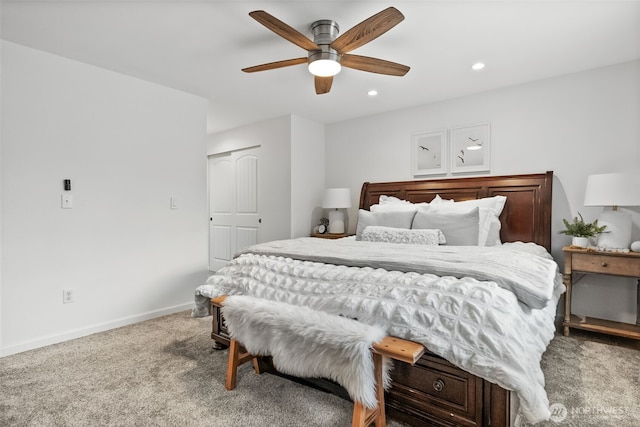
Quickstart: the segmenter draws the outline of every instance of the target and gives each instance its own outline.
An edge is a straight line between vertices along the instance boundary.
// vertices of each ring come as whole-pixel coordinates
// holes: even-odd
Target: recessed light
[[[481,62],[476,62],[478,63],[474,63],[471,68],[476,71],[481,70],[485,67],[485,64]]]
[[[372,97],[373,97],[378,95],[378,91],[376,90],[369,90],[367,94]]]

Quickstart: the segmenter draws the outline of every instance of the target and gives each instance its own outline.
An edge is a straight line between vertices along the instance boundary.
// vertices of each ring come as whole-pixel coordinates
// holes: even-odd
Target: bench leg
[[[237,375],[237,370],[240,363],[239,362],[240,345],[234,338],[230,342],[228,362],[226,380],[225,386],[227,390],[231,390],[235,389],[236,385]]]
[[[374,352],[373,354],[374,368],[374,372],[376,384],[376,397],[378,404],[377,408],[372,410],[367,408],[359,401],[354,402],[354,410],[352,420],[352,427],[369,427],[370,423],[374,423],[375,427],[386,427],[386,422],[384,396],[384,389],[382,381],[382,368],[383,364],[382,355]]]
[[[385,401],[384,397],[383,376],[383,356],[380,354],[374,352],[373,355],[374,364],[374,368],[376,383],[376,392],[378,404],[378,411],[377,415],[374,419],[375,427],[386,427]]]
[[[250,354],[243,348],[239,342],[232,338],[230,341],[228,362],[225,386],[227,390],[231,390],[235,389],[237,380],[237,371],[239,366],[252,359],[254,371],[258,374],[262,373],[259,366],[257,357]]]
[[[367,418],[367,414],[368,410],[360,401],[354,402],[354,406],[352,422],[352,427],[368,427],[365,423]]]
[[[259,362],[257,357],[253,357],[252,360],[253,367],[256,374],[262,374],[262,371],[259,365]]]

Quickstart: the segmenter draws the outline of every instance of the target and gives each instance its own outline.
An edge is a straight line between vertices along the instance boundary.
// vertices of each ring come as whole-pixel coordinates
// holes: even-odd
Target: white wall
[[[561,246],[571,243],[569,237],[557,234],[562,228],[562,218],[572,218],[579,210],[587,220],[594,220],[602,209],[583,206],[586,177],[590,174],[630,169],[638,170],[640,163],[640,61],[636,61],[489,92],[467,97],[344,122],[327,126],[326,176],[328,186],[348,186],[352,189],[355,207],[350,210],[351,230],[355,230],[358,196],[363,182],[412,180],[411,170],[410,141],[412,132],[435,130],[485,122],[491,123],[491,175],[554,171],[552,252],[562,267]],[[630,279],[595,280],[587,277],[574,294],[574,311],[586,311],[593,315],[635,323],[635,287]],[[640,239],[640,211],[635,208],[633,240]]]
[[[314,226],[318,224],[323,216],[323,211],[321,207],[322,197],[325,187],[325,128],[322,124],[297,116],[292,116],[292,138],[291,142],[292,162],[291,168],[292,180],[291,227],[291,237],[298,237],[308,236]]]
[[[25,47],[2,41],[1,225],[2,233],[1,294],[1,333],[0,354],[5,355],[187,308],[192,305],[194,290],[207,276],[206,156],[206,101],[201,98]],[[60,209],[64,178],[72,180],[73,209]],[[75,302],[62,304],[62,290],[66,288],[74,289]],[[171,196],[178,198],[178,210],[169,209]]]

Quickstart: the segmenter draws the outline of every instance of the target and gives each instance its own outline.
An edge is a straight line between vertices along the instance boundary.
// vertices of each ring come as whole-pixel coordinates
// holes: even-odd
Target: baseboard
[[[132,324],[183,311],[193,308],[193,302],[191,302],[130,316],[125,317],[102,323],[91,325],[87,327],[52,335],[46,337],[33,340],[0,349],[0,357],[3,357],[19,353],[78,338]]]

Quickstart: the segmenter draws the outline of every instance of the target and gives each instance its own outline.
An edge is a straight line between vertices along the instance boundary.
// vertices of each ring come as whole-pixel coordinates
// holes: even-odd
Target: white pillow
[[[412,203],[406,200],[400,199],[394,196],[381,195],[379,198],[379,204],[383,205],[388,204],[398,204],[405,205],[410,204]]]
[[[415,212],[418,210],[418,206],[410,203],[406,204],[398,204],[392,203],[394,204],[375,204],[370,206],[369,210],[372,212]]]
[[[407,229],[378,226],[367,226],[364,230],[362,236],[362,241],[397,243],[410,244],[416,244],[437,245],[446,243],[445,237],[441,230],[437,229]]]
[[[360,209],[358,215],[358,219],[356,231],[356,240],[361,240],[363,231],[369,226],[384,226],[398,228],[410,229],[414,217],[416,212],[414,211],[373,212],[361,209]]]
[[[427,202],[415,204],[406,200],[403,200],[393,196],[380,195],[379,199],[379,203],[370,206],[369,210],[372,212],[382,212],[405,211],[416,211],[419,207],[424,206],[428,206]]]
[[[478,242],[479,216],[479,208],[474,208],[468,212],[460,213],[448,213],[436,212],[430,207],[426,209],[420,209],[415,216],[412,225],[412,229],[440,229],[446,238],[447,245],[456,246],[477,246]]]
[[[480,207],[478,246],[492,246],[501,244],[500,239],[500,234],[501,224],[499,218],[506,202],[506,197],[501,195],[485,198],[468,200],[459,202],[442,199],[437,195],[429,206],[436,209],[430,212],[453,213],[461,213],[468,212],[475,207]]]

